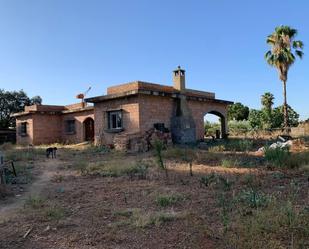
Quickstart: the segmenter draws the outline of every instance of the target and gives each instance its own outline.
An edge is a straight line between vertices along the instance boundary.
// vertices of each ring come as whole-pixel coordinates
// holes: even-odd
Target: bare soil
[[[169,169],[169,178],[166,180],[164,173],[155,166],[151,167],[145,179],[132,178],[127,176],[113,177],[104,177],[97,175],[82,174],[74,166],[78,161],[99,162],[113,160],[111,153],[79,152],[69,152],[59,149],[59,159],[45,159],[43,155],[35,161],[34,175],[36,176],[31,186],[27,187],[21,197],[13,197],[0,203],[0,248],[18,249],[67,248],[89,249],[94,248],[121,248],[225,248],[224,235],[220,210],[218,206],[218,197],[222,191],[217,185],[206,187],[201,184],[200,180],[202,176],[215,172],[227,178],[234,183],[230,194],[235,195],[247,187],[246,182],[247,177],[252,175],[260,190],[266,193],[273,193],[278,192],[287,196],[292,179],[300,185],[298,196],[299,205],[308,205],[309,201],[308,189],[309,185],[308,178],[303,172],[290,170],[283,170],[279,172],[285,177],[274,178],[274,173],[279,173],[264,167],[246,168],[224,168],[218,165],[208,165],[201,163],[193,163],[193,176],[189,176],[189,167],[187,163],[170,160],[166,161]],[[177,218],[167,220],[157,224],[150,223],[144,226],[136,225],[130,215],[124,213],[129,210],[138,210],[143,215],[154,213],[172,213],[177,214]],[[184,198],[175,204],[165,207],[158,205],[156,201],[157,195],[175,195],[180,194]],[[152,153],[132,155],[125,154],[117,155],[117,161],[124,163],[130,161],[149,160],[153,157]],[[39,196],[45,200],[39,206],[34,208],[26,205],[28,199],[34,196]],[[56,207],[61,209],[61,217],[56,218],[52,215],[46,215],[45,209],[49,207]],[[29,234],[24,236],[29,230]]]

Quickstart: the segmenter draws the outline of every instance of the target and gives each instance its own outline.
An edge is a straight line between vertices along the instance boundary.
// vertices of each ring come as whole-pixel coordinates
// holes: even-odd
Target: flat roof
[[[190,100],[194,100],[199,101],[216,103],[229,104],[233,104],[233,102],[219,99],[211,98],[210,98],[206,96],[202,96],[193,92],[194,93],[188,92],[183,93],[185,94],[178,92],[173,92],[173,93],[157,91],[148,90],[136,89],[138,90],[133,90],[120,93],[104,95],[94,97],[85,99],[86,102],[95,103],[111,100],[121,98],[138,95],[139,94],[147,95],[160,96],[165,96],[174,98],[178,98],[179,96],[184,95]]]
[[[40,110],[31,110],[31,109],[27,111],[16,113],[15,113],[10,116],[15,117],[24,116],[26,115],[39,113],[40,114],[59,114],[57,115],[72,113],[87,111],[92,110],[95,108],[92,106],[87,106],[83,108],[70,109],[56,110],[45,109],[44,111],[44,108]],[[46,107],[50,107],[50,105],[46,105]],[[62,106],[57,106],[60,107]],[[42,106],[44,106],[43,104]]]

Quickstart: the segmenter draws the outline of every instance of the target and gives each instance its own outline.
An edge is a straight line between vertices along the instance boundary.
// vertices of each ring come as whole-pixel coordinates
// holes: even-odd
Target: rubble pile
[[[289,136],[284,136],[282,135],[277,137],[278,142],[272,143],[269,147],[269,148],[274,149],[279,148],[283,149],[286,148],[291,150],[292,151],[302,151],[307,149],[305,144],[303,140],[301,139],[293,139],[293,138]],[[265,147],[262,147],[258,149],[258,152],[260,152],[264,153],[265,151]]]
[[[115,136],[114,141],[114,145],[116,150],[123,151],[140,152],[144,152],[149,151],[152,147],[152,143],[156,140],[160,140],[162,141],[164,145],[168,146],[172,144],[172,139],[170,131],[166,132],[165,132],[152,128],[144,133],[144,134],[139,133],[125,134],[120,134]]]

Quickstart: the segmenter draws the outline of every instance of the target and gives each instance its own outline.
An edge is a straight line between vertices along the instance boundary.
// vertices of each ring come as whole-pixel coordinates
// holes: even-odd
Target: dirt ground
[[[33,162],[33,182],[24,186],[22,191],[13,196],[0,200],[0,248],[19,248],[30,249],[53,248],[57,249],[72,248],[84,249],[95,248],[207,248],[255,248],[248,242],[234,241],[242,234],[242,217],[253,216],[263,208],[253,208],[239,203],[231,208],[228,204],[220,204],[229,198],[236,200],[242,191],[252,186],[257,187],[259,192],[284,200],[292,193],[292,184],[297,183],[295,208],[309,208],[309,180],[306,171],[290,169],[271,169],[265,166],[243,167],[222,167],[218,160],[226,155],[222,152],[215,156],[199,149],[194,149],[200,159],[192,162],[193,176],[189,174],[189,162],[167,154],[164,161],[168,168],[168,179],[156,163],[156,159],[153,152],[141,154],[130,154],[82,149],[60,148],[57,159],[46,159],[44,154],[39,154]],[[110,163],[120,165],[140,163],[147,165],[147,173],[142,177],[128,174],[118,175],[105,175],[99,172],[97,168],[100,163],[106,165]],[[291,240],[274,238],[274,241],[282,241],[269,248],[290,248]],[[303,246],[293,248],[309,248],[309,240],[302,236]],[[214,173],[218,180],[212,181],[205,177]],[[161,196],[171,196],[171,200],[166,203],[162,200]],[[85,168],[85,163],[96,165],[89,169]],[[271,231],[272,236],[281,236]],[[241,158],[249,155],[240,153]],[[248,239],[256,239],[255,234]],[[256,248],[264,248],[257,243]],[[302,231],[306,237],[308,231]],[[204,163],[203,158],[208,159]]]

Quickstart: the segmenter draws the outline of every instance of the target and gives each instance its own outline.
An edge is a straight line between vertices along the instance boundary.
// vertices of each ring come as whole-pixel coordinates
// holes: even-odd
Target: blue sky
[[[239,0],[206,0],[202,1],[164,0],[108,0],[0,0],[0,88],[7,90],[24,89],[30,96],[41,95],[45,104],[68,104],[76,101],[75,95],[86,90],[91,85],[89,96],[104,94],[107,86],[134,80],[141,80],[172,85],[172,70],[180,65],[186,69],[187,87],[214,92],[218,98],[241,102],[252,108],[260,108],[260,96],[268,90],[276,96],[275,105],[282,104],[282,87],[275,69],[271,68],[264,60],[264,54],[268,48],[264,40],[279,24],[289,25],[299,30],[299,38],[305,42],[305,57],[290,69],[288,84],[288,103],[300,114],[302,119],[309,118],[309,77],[307,49],[306,44],[309,44],[308,21],[309,1],[277,0],[261,0],[257,1]]]

